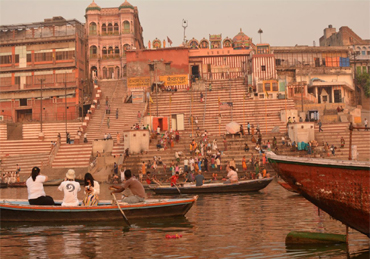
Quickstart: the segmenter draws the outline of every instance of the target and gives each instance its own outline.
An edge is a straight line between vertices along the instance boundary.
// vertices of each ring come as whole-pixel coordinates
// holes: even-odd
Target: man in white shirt
[[[227,183],[234,183],[238,182],[238,175],[233,166],[231,166],[230,165],[229,170],[227,175],[228,181],[224,182]]]
[[[73,169],[69,169],[66,175],[66,179],[62,182],[58,188],[58,190],[62,191],[64,192],[64,196],[62,204],[62,206],[78,206],[79,202],[77,197],[77,193],[81,190],[80,185],[79,183],[75,181],[75,172]]]
[[[188,161],[187,157],[185,157],[184,162],[184,171],[187,172],[188,171],[189,159]]]

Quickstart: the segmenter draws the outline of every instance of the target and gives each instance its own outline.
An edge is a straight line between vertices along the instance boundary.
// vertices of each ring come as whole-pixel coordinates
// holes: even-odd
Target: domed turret
[[[251,44],[251,38],[250,38],[245,34],[241,31],[243,30],[241,28],[240,31],[233,39],[233,48],[236,49],[249,49]]]
[[[101,11],[101,9],[94,1],[94,0],[93,1],[86,9],[86,12],[95,10],[100,11]]]
[[[124,0],[126,1],[119,6],[119,10],[124,9],[128,9],[126,8],[133,9],[134,9],[134,5],[133,7],[127,0]]]

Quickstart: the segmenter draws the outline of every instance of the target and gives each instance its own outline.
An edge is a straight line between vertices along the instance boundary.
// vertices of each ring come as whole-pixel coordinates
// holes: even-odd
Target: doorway
[[[342,102],[341,91],[342,90],[334,90],[334,102],[336,103],[340,103]]]
[[[195,82],[195,78],[198,78],[199,80],[200,76],[199,69],[199,65],[194,65],[193,67],[192,65],[191,71],[192,69],[192,74],[193,82]]]
[[[17,110],[17,120],[15,121],[20,122],[28,122],[32,121],[32,109],[27,109],[23,110]]]

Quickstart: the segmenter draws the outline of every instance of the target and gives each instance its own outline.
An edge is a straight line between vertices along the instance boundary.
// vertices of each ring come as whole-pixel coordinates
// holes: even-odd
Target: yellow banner
[[[128,88],[145,88],[150,86],[150,77],[130,77],[129,79],[128,77],[127,84]]]
[[[160,76],[160,81],[163,81],[165,84],[165,86],[169,86],[184,85],[188,85],[188,75],[186,74],[182,75],[174,75],[164,76]]]

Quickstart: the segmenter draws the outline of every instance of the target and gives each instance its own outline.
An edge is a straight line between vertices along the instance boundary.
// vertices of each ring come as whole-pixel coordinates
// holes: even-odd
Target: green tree
[[[370,74],[365,72],[361,73],[357,73],[356,78],[356,85],[361,87],[364,92],[365,96],[369,98],[370,96]]]

